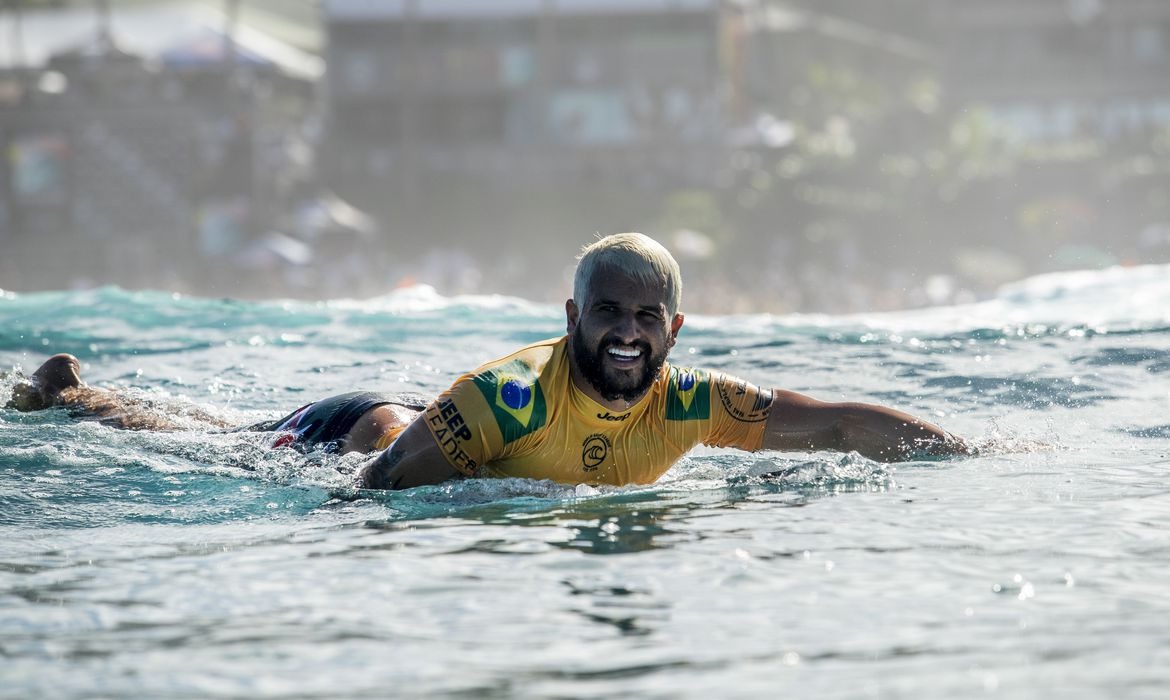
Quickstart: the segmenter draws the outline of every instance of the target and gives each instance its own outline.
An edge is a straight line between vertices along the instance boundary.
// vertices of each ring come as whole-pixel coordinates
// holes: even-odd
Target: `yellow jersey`
[[[647,484],[656,480],[685,453],[699,443],[754,451],[761,447],[773,393],[722,373],[664,365],[648,393],[626,411],[612,412],[576,388],[569,373],[568,336],[535,343],[462,376],[425,409],[424,421],[451,466],[467,475],[548,479],[567,484]]]

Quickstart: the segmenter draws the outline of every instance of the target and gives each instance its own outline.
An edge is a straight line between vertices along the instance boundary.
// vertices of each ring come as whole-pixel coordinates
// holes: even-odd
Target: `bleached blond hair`
[[[603,268],[617,271],[644,284],[662,287],[666,293],[666,311],[672,318],[678,311],[681,300],[682,285],[680,269],[677,262],[666,248],[653,239],[641,233],[629,232],[606,236],[582,248],[574,276],[573,294],[575,303],[584,305],[590,297],[592,281],[596,273]]]

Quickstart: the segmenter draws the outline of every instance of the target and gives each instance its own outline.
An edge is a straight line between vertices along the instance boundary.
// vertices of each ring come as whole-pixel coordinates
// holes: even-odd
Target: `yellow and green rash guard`
[[[466,475],[547,479],[573,484],[644,484],[653,482],[690,449],[699,443],[753,450],[761,447],[772,400],[772,393],[720,373],[664,365],[648,394],[623,413],[611,411],[584,394],[570,379],[567,336],[536,343],[460,377],[425,410],[425,422],[450,465]]]

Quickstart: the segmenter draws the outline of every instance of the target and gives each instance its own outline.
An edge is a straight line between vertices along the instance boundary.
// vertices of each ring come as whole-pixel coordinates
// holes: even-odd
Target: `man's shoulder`
[[[720,372],[709,369],[675,364],[666,362],[656,382],[662,385],[672,386],[684,391],[688,391],[701,384],[710,383],[713,379],[723,376]]]
[[[512,372],[535,378],[541,375],[559,353],[563,353],[566,343],[566,336],[539,341],[525,346],[509,354],[485,363],[466,375],[468,379],[481,378],[488,375],[498,375],[502,372]]]
[[[559,352],[563,354],[564,338],[553,338],[528,345],[511,354],[485,364],[458,380],[453,390],[482,395],[486,409],[493,416],[506,445],[545,426],[549,415],[548,402],[540,378],[549,370],[562,363],[553,361]]]
[[[719,370],[668,366],[660,380],[663,384],[664,410],[667,421],[723,420],[729,419],[742,424],[764,424],[769,417],[773,400],[773,391],[768,388],[763,388],[736,376],[727,374]]]

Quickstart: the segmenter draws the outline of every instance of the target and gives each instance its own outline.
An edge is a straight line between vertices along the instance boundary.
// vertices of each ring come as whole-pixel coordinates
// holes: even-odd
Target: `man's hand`
[[[415,419],[392,445],[362,467],[359,473],[359,486],[363,488],[393,490],[440,483],[458,475],[457,471],[449,465],[427,428],[420,419]]]
[[[820,450],[855,451],[871,459],[887,462],[898,461],[920,456],[932,456],[974,454],[973,449],[961,438],[953,435],[934,425],[897,410],[872,404],[823,402],[795,392],[776,390],[766,429],[763,448],[781,450]]]

